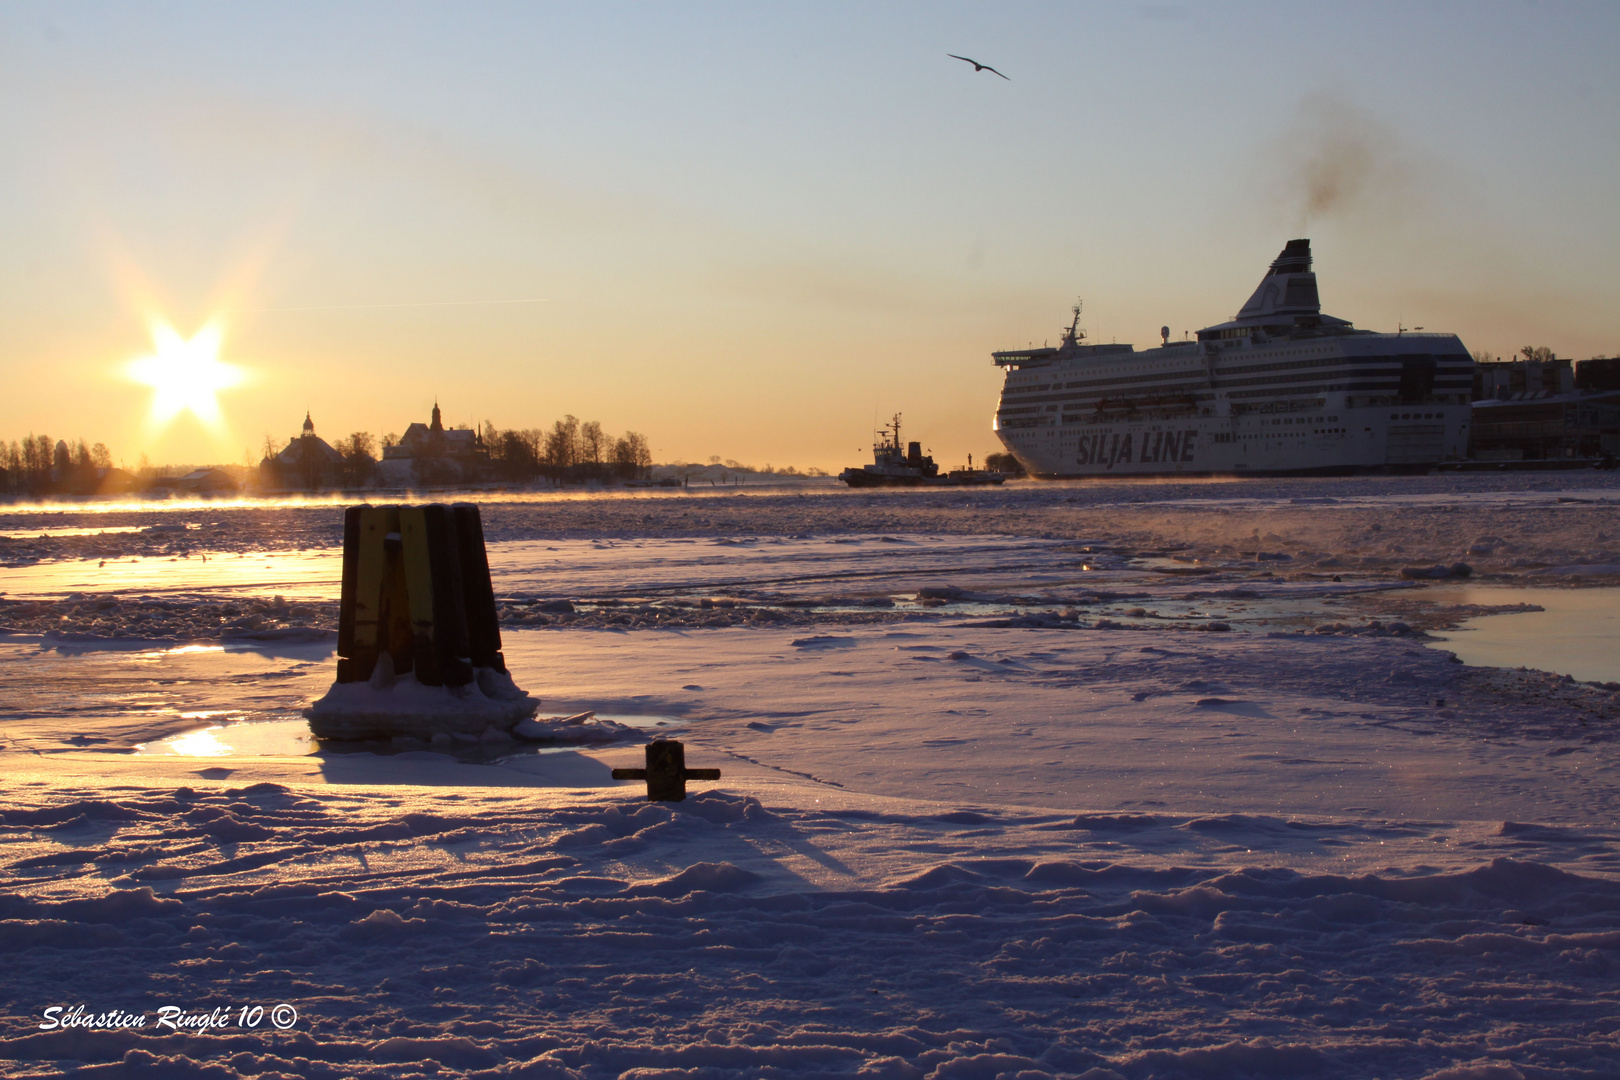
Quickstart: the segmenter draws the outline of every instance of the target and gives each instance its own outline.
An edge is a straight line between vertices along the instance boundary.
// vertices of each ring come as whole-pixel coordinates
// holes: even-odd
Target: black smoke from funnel
[[[1321,221],[1399,216],[1413,197],[1412,171],[1399,140],[1386,123],[1330,93],[1314,93],[1301,100],[1298,115],[1284,138],[1284,160],[1288,162],[1285,195],[1294,205],[1296,227],[1300,232]]]

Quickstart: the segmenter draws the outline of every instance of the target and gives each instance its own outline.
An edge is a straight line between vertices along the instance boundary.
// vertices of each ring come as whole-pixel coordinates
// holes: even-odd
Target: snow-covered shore
[[[0,1046],[10,1075],[300,1076],[760,1076],[999,1077],[1599,1076],[1617,1068],[1613,993],[1620,885],[1533,861],[1547,848],[1591,843],[1584,830],[1509,825],[1452,832],[1477,861],[1434,868],[1410,826],[1228,815],[1064,814],[957,808],[828,792],[817,801],[762,781],[756,795],[713,791],[668,808],[589,790],[196,785],[115,793],[63,790],[49,807],[7,810],[7,828],[98,844],[100,887],[75,897],[38,887],[4,901],[9,986],[30,988]],[[207,1033],[31,1030],[49,1006],[156,1012],[167,1003],[201,1015],[220,1008],[233,1024]],[[1289,867],[1293,850],[1320,845],[1388,849],[1408,866],[1369,872]],[[242,1008],[296,1007],[290,1031],[242,1027]],[[42,880],[74,877],[73,864],[41,854],[25,871]]]
[[[641,763],[638,741],[459,753],[405,745],[350,754],[291,746],[212,758],[171,753],[163,737],[211,724],[292,725],[331,682],[329,546],[309,543],[332,510],[295,509],[280,604],[257,576],[232,582],[228,546],[136,556],[149,584],[123,591],[47,586],[94,568],[42,548],[3,578],[11,636],[0,637],[0,984],[7,1010],[0,1055],[6,1075],[762,1077],[1573,1077],[1620,1073],[1620,693],[1540,672],[1465,667],[1424,641],[1423,630],[1473,614],[1401,568],[1468,561],[1475,582],[1594,582],[1620,543],[1620,486],[1548,477],[1419,478],[1210,486],[1047,487],[917,498],[776,495],[495,506],[492,550],[508,666],[551,715],[585,712],[660,720],[686,743],[689,765],[723,770],[681,805],[651,805],[610,770]],[[75,1007],[147,1016],[146,1028],[39,1030]],[[164,1005],[232,1020],[203,1034],[155,1027]],[[280,1003],[298,1010],[285,1032],[267,1018]]]

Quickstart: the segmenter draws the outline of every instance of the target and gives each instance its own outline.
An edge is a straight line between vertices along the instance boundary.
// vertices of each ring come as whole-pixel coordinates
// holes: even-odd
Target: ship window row
[[[1193,377],[1198,377],[1200,373],[1189,372],[1184,368],[1145,375],[1072,381],[1063,384],[1065,389],[1108,387],[1123,385],[1148,385]]]
[[[1202,376],[1188,382],[1189,373],[1181,372],[1155,376],[1089,380],[1064,384],[1064,390],[1089,387],[1102,388],[1103,392],[1129,384],[1161,392],[1199,389],[1208,384]],[[1237,387],[1261,385],[1292,392],[1301,388],[1294,384],[1322,378],[1322,372],[1301,372],[1296,375],[1280,374],[1242,378],[1217,377],[1216,387],[1232,391],[1227,395],[1234,398],[1263,396],[1271,390],[1236,390]],[[1398,390],[1399,384],[1394,370],[1373,372],[1364,368],[1360,371],[1337,373],[1344,375],[1380,375],[1384,380],[1319,386],[1307,392],[1351,390]],[[1098,395],[1057,392],[1038,397],[1032,395],[1047,388],[1041,387],[1019,392],[1008,391],[1002,399],[1008,404],[1033,404],[1039,402],[1084,400]],[[1437,379],[1432,386],[1437,391],[1469,388],[1470,382]]]
[[[1058,401],[1063,402],[1083,402],[1109,396],[1109,388],[1114,384],[1105,384],[1105,388],[1096,390],[1076,392],[1061,392],[1037,397],[1015,397],[1008,395],[1003,398],[1005,402],[1019,405]],[[1194,382],[1168,383],[1147,387],[1137,387],[1137,391],[1151,394],[1184,393],[1206,388],[1202,381]]]
[[[1359,389],[1396,389],[1396,384],[1371,384],[1365,385],[1352,383],[1344,384],[1323,384],[1299,386],[1273,387],[1253,390],[1231,391],[1226,396],[1230,399],[1260,398],[1273,396],[1283,392],[1294,394],[1317,394]]]
[[[1220,375],[1239,375],[1266,372],[1296,370],[1304,368],[1338,367],[1345,366],[1364,369],[1371,365],[1388,365],[1393,368],[1400,365],[1399,358],[1387,356],[1334,356],[1315,360],[1295,360],[1257,364],[1247,364],[1223,368]]]
[[[1238,380],[1230,376],[1270,371],[1296,370],[1307,367],[1349,367],[1353,365],[1356,370],[1344,372],[1348,374],[1365,372],[1367,368],[1366,360],[1348,360],[1336,358],[1329,360],[1261,365],[1246,365],[1217,373],[1216,378],[1222,385],[1247,385],[1264,381],[1285,381],[1281,378],[1273,377]],[[1151,374],[1108,377],[1073,381],[1062,384],[1063,389],[1091,388],[1096,387],[1108,388],[1126,385],[1153,384],[1176,380],[1196,379],[1201,383],[1208,379],[1204,372],[1182,369]],[[1005,395],[1008,399],[1025,394],[1045,391],[1047,386],[1035,387],[1010,387]],[[1321,378],[1320,372],[1302,373],[1299,378]],[[1387,373],[1394,374],[1393,368]]]
[[[1227,389],[1243,386],[1266,385],[1278,386],[1328,377],[1327,373],[1311,373],[1294,376],[1283,374],[1243,379],[1220,378],[1215,383],[1216,388]],[[1341,377],[1370,376],[1382,380],[1375,382],[1364,381],[1348,384],[1349,389],[1394,389],[1399,387],[1398,373],[1393,371],[1376,372],[1363,370],[1334,373]],[[1433,384],[1434,390],[1463,389],[1472,387],[1472,381],[1436,379]],[[1251,392],[1241,396],[1253,396]],[[1236,391],[1231,396],[1240,396]]]
[[[1263,385],[1283,385],[1303,382],[1318,381],[1325,377],[1352,377],[1358,374],[1369,374],[1382,375],[1387,378],[1394,378],[1397,373],[1345,371],[1331,374],[1318,371],[1316,372],[1302,372],[1295,374],[1281,373],[1245,378],[1229,378],[1223,375],[1215,379],[1215,385],[1220,388]]]
[[[1447,369],[1471,369],[1473,363],[1470,357],[1444,355],[1414,354],[1394,354],[1381,356],[1338,356],[1314,360],[1298,360],[1257,364],[1247,364],[1224,369],[1222,374],[1245,374],[1313,367],[1352,365],[1362,368],[1372,365],[1388,365],[1392,367],[1401,365],[1408,359],[1436,362],[1438,370],[1450,374]]]
[[[1110,387],[1122,385],[1150,384],[1170,380],[1205,377],[1201,371],[1194,370],[1190,371],[1185,366],[1151,374],[1107,377],[1073,381],[1062,384],[1061,389],[1070,389],[1094,387]],[[1007,395],[1037,392],[1047,390],[1047,386],[1025,387],[1008,387]],[[1060,388],[1055,382],[1050,388],[1055,389]]]
[[[1319,384],[1312,385],[1281,387],[1272,387],[1254,390],[1232,391],[1225,396],[1230,399],[1245,399],[1271,397],[1284,392],[1292,394],[1320,394],[1362,388],[1357,384]],[[1384,388],[1384,384],[1377,384],[1379,388]]]
[[[1445,414],[1441,413],[1390,413],[1390,420],[1402,420],[1415,419],[1419,420],[1428,419],[1445,419]]]
[[[1203,380],[1203,372],[1181,369],[1146,375],[1113,377],[1073,381],[1063,384],[1063,389],[1090,388],[1096,387],[1105,388],[1123,385],[1148,385],[1181,379],[1195,378]]]
[[[1119,409],[1142,410],[1184,409],[1193,407],[1198,400],[1212,400],[1212,395],[1198,395],[1186,394],[1165,397],[1110,398],[1098,396],[1064,405],[1063,412],[1068,413],[1092,409]]]
[[[1332,356],[1314,360],[1298,359],[1276,362],[1249,364],[1225,369],[1227,373],[1240,374],[1342,365],[1363,362],[1369,358],[1353,358],[1340,356]],[[1371,358],[1382,361],[1386,358]]]
[[[1299,392],[1316,393],[1342,391],[1371,391],[1400,392],[1399,380],[1381,381],[1366,381],[1335,384],[1319,384],[1315,386],[1277,385],[1285,380],[1279,379],[1247,380],[1223,384],[1223,388],[1244,382],[1264,381],[1270,383],[1270,387],[1250,390],[1229,390],[1225,396],[1232,399],[1262,397],[1279,392],[1295,393]],[[1437,381],[1432,388],[1436,392],[1461,388],[1470,384],[1450,384]]]

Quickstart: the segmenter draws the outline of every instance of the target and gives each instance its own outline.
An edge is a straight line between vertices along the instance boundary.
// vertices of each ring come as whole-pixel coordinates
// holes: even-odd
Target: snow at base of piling
[[[541,702],[515,685],[509,674],[488,668],[477,668],[473,682],[458,687],[421,685],[411,673],[394,678],[388,670],[386,658],[378,664],[378,675],[367,682],[336,683],[306,711],[313,734],[320,739],[349,740],[412,736],[429,739],[438,734],[480,735],[490,728],[506,732],[535,715]]]

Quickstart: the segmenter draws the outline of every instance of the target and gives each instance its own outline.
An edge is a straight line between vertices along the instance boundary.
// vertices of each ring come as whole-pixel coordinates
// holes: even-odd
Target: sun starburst
[[[128,375],[133,381],[153,388],[150,419],[155,427],[165,427],[181,413],[188,411],[209,428],[221,427],[223,420],[217,394],[244,381],[244,373],[239,367],[219,361],[218,354],[223,338],[223,330],[217,322],[206,324],[188,341],[165,322],[154,320],[151,326],[154,348],[153,354],[132,361],[127,368]]]

